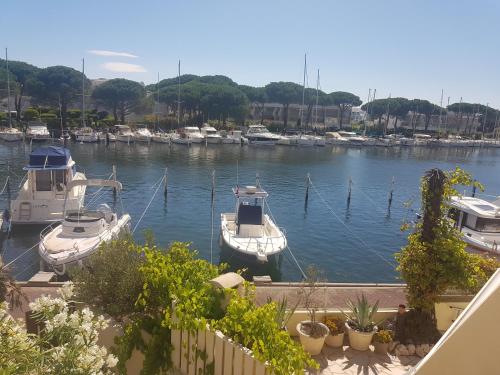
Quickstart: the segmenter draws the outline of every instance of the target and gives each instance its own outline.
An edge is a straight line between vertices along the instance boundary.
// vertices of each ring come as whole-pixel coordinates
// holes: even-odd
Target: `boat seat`
[[[241,224],[238,229],[238,236],[247,238],[262,237],[263,233],[263,226],[261,225]]]

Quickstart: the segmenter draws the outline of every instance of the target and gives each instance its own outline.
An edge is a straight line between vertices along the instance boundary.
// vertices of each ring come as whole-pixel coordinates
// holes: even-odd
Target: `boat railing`
[[[61,223],[52,223],[43,229],[40,233],[40,241],[43,241],[45,238],[56,226],[60,224]]]
[[[284,236],[277,235],[279,236],[270,236],[266,235],[266,239],[265,242],[261,241],[260,238],[249,237],[244,241],[239,241],[237,237],[229,236],[229,242],[240,246],[237,247],[248,252],[250,247],[255,244],[258,248],[263,245],[266,247],[270,244],[274,252],[276,246],[278,246],[278,244],[274,242],[280,240],[286,235],[283,229],[276,227]],[[226,231],[231,232],[229,229],[227,224],[225,224],[224,227]]]

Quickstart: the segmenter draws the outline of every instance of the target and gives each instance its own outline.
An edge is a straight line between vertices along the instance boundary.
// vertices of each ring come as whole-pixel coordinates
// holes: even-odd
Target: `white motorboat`
[[[276,143],[277,145],[288,146],[296,146],[298,143],[298,138],[297,134],[282,134],[279,139]]]
[[[227,132],[225,131],[221,131],[221,137],[222,135],[221,143],[224,144],[244,144],[248,143],[248,140],[242,136],[242,131],[240,130],[232,130]]]
[[[24,168],[27,172],[27,176],[16,199],[11,204],[11,218],[12,224],[49,224],[63,220],[64,202],[69,210],[79,210],[83,205],[85,190],[85,185],[75,189],[66,197],[67,187],[70,182],[86,180],[85,174],[76,171],[75,164],[71,157],[69,150],[62,147],[50,146],[35,149],[30,155],[28,165]]]
[[[151,132],[148,128],[147,125],[141,125],[137,124],[137,129],[134,133],[134,138],[136,142],[144,142],[148,143],[151,142],[153,134]]]
[[[46,124],[39,122],[30,122],[28,125],[26,132],[26,137],[28,140],[37,141],[42,141],[49,140],[50,138],[50,134],[47,128]]]
[[[42,259],[59,275],[65,274],[69,265],[81,265],[84,260],[98,249],[101,244],[117,238],[121,233],[129,231],[131,218],[129,214],[123,213],[119,216],[107,204],[101,204],[94,210],[87,209],[77,210],[65,210],[63,222],[55,227],[49,227],[40,234],[39,253]],[[80,188],[84,186],[109,187],[121,191],[122,186],[120,182],[111,180],[91,179],[87,180],[74,180],[68,184],[68,194],[74,188]]]
[[[218,144],[222,143],[222,137],[217,131],[214,127],[209,126],[208,124],[204,124],[201,129],[201,133],[205,139],[206,144]]]
[[[199,144],[203,142],[204,138],[200,131],[199,127],[183,127],[185,128],[179,129],[178,133],[172,136],[172,142],[178,144],[190,145],[193,144]]]
[[[154,133],[153,132],[152,138],[151,138],[153,142],[160,143],[170,143],[171,141],[171,134],[162,131],[158,131]]]
[[[131,130],[129,126],[125,125],[114,125],[116,141],[121,142],[128,143],[133,143],[134,141],[134,134]]]
[[[344,131],[340,131],[336,132],[338,133],[340,137],[345,139],[349,145],[360,146],[364,145],[366,143],[367,139],[366,137],[358,135],[358,134],[354,132]]]
[[[347,139],[343,137],[337,132],[326,132],[325,135],[325,140],[326,144],[333,145],[348,145],[349,143],[348,139]]]
[[[259,262],[267,262],[269,257],[273,255],[278,254],[286,248],[287,242],[284,232],[275,224],[269,215],[264,212],[266,201],[268,194],[261,188],[253,186],[247,186],[243,188],[233,188],[233,192],[236,198],[236,213],[221,213],[221,241],[231,249],[241,254],[253,257]]]
[[[12,127],[8,128],[5,128],[1,130],[0,131],[0,139],[1,139],[8,142],[20,141],[23,139],[24,135],[19,129]]]
[[[449,205],[449,216],[454,222],[457,228],[462,234],[462,238],[470,247],[481,250],[491,252],[496,254],[500,254],[500,196],[494,202],[489,202],[479,198],[473,197],[460,197],[456,196],[451,198]]]
[[[280,136],[272,133],[263,125],[249,125],[248,129],[245,135],[250,145],[266,145],[273,146],[280,140]]]
[[[92,128],[88,127],[84,127],[77,129],[74,133],[74,134],[76,142],[83,143],[94,143],[99,142],[99,137],[98,133],[93,130]]]

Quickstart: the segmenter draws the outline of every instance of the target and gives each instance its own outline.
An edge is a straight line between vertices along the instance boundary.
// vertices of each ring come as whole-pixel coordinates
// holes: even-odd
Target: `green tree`
[[[117,78],[105,82],[95,88],[91,96],[97,101],[109,107],[112,111],[115,122],[118,122],[118,118],[123,124],[125,121],[125,117],[138,105],[145,95],[145,89],[140,83],[125,79]]]
[[[293,103],[300,103],[302,96],[302,86],[292,82],[272,82],[265,86],[265,90],[268,98],[270,102],[279,103],[283,105],[283,113],[284,127],[286,130],[288,123],[289,105]]]
[[[410,101],[405,98],[398,97],[396,98],[392,98],[388,99],[389,103],[389,115],[395,117],[394,128],[394,132],[397,133],[397,126],[398,120],[403,120],[409,112],[410,108]],[[387,129],[384,130],[387,131]]]
[[[239,89],[246,95],[251,103],[256,104],[260,113],[260,120],[263,124],[264,114],[264,105],[268,102],[268,98],[265,87],[255,87],[244,85],[238,85]]]
[[[247,96],[240,90],[238,88],[227,85],[210,85],[205,95],[201,98],[200,107],[207,118],[221,118],[223,125],[226,125],[226,121],[229,116],[239,121],[243,121],[248,111],[249,102]]]
[[[362,102],[359,97],[351,93],[347,92],[337,91],[338,92],[333,92],[329,94],[332,100],[332,104],[339,106],[339,127],[342,128],[343,121],[344,115],[348,110],[350,114],[350,111],[353,106],[358,106],[362,104]]]
[[[40,102],[49,104],[58,107],[60,101],[61,106],[62,118],[65,127],[67,120],[67,109],[69,104],[73,101],[77,99],[79,94],[82,95],[82,80],[85,79],[85,86],[90,88],[90,81],[80,72],[71,68],[63,66],[52,66],[39,71],[36,77],[40,84],[33,90],[36,97]]]
[[[461,234],[447,217],[449,208],[447,203],[451,196],[459,195],[454,186],[460,185],[465,186],[475,184],[482,189],[482,185],[476,183],[469,174],[458,168],[450,172],[444,172],[438,169],[428,170],[422,179],[421,189],[422,193],[422,205],[423,221],[417,224],[415,232],[408,235],[408,244],[395,256],[399,263],[398,270],[407,284],[407,295],[410,305],[417,310],[432,314],[434,310],[434,304],[440,295],[450,288],[457,288],[468,291],[477,291],[491,275],[498,266],[498,262],[492,259],[487,259],[475,254],[471,254],[466,251],[466,244],[461,238]]]

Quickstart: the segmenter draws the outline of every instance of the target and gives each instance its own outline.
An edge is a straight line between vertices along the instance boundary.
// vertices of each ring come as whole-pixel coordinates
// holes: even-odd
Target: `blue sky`
[[[488,0],[469,1],[451,0],[306,1],[222,0],[203,1],[61,0],[12,0],[4,2],[0,16],[0,46],[9,48],[10,59],[27,61],[42,67],[61,64],[81,69],[81,58],[85,57],[87,75],[91,78],[106,78],[123,77],[148,83],[156,81],[157,73],[163,78],[176,75],[177,59],[181,59],[182,73],[227,75],[239,83],[260,86],[272,81],[302,81],[303,55],[307,52],[308,60],[309,86],[316,87],[316,69],[321,70],[321,86],[327,92],[341,90],[354,92],[365,101],[369,88],[377,88],[377,97],[397,96],[426,98],[438,104],[443,88],[446,103],[448,95],[454,103],[462,96],[464,101],[478,102],[500,108],[500,1]],[[136,56],[111,56],[101,51],[119,52]]]

